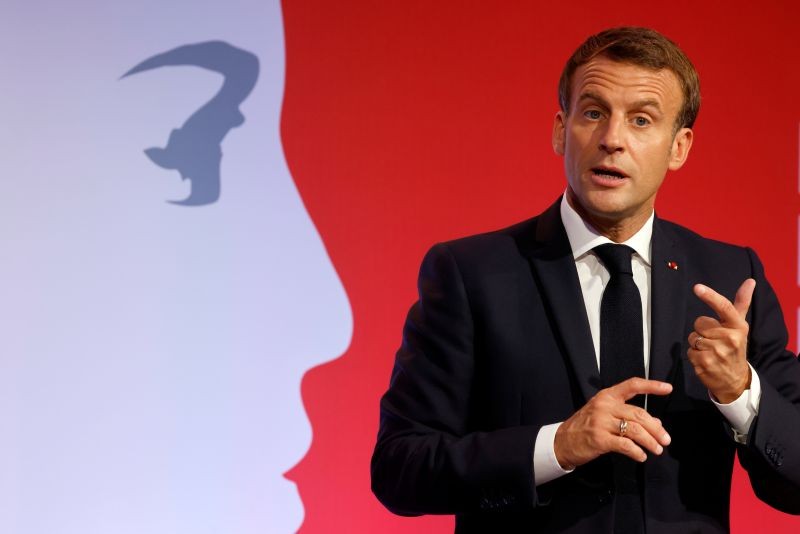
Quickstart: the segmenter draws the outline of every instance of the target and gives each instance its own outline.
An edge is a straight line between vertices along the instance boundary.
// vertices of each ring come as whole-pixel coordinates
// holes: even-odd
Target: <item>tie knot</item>
[[[631,259],[634,250],[626,245],[612,244],[605,244],[597,246],[593,249],[610,273],[613,276],[620,273],[632,274]]]

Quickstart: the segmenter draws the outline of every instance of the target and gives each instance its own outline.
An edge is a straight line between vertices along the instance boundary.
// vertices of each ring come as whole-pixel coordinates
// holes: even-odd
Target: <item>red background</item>
[[[288,68],[281,133],[291,172],[349,295],[355,324],[351,346],[341,358],[307,373],[301,390],[313,428],[313,444],[305,459],[287,475],[298,484],[307,514],[301,532],[451,532],[451,517],[398,518],[385,511],[369,491],[369,460],[378,424],[378,399],[387,385],[406,310],[415,299],[415,279],[422,254],[434,242],[500,227],[532,216],[547,206],[564,190],[562,160],[552,152],[549,134],[557,108],[556,85],[564,61],[585,37],[607,27],[626,24],[651,26],[677,41],[693,60],[701,76],[703,99],[692,153],[684,169],[668,176],[657,201],[658,213],[713,238],[755,247],[782,302],[794,349],[797,305],[798,129],[800,110],[796,103],[800,74],[798,37],[800,8],[795,2],[674,2],[643,6],[589,2],[475,1],[283,0]],[[798,532],[800,519],[773,511],[755,499],[745,476],[737,468],[732,498],[733,533]]]

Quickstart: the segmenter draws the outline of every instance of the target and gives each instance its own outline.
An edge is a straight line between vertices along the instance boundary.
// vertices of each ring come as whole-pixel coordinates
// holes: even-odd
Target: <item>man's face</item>
[[[553,145],[556,152],[564,157],[570,204],[585,218],[597,227],[620,226],[641,226],[651,213],[657,192],[668,169],[675,170],[681,167],[687,156],[692,142],[692,131],[685,127],[675,132],[674,126],[683,98],[677,76],[669,70],[656,71],[598,56],[577,69],[573,77],[569,116],[562,110],[556,115],[553,133]]]

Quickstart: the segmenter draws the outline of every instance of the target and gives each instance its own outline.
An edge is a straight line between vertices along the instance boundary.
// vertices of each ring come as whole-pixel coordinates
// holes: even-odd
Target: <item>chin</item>
[[[612,219],[623,218],[629,210],[629,206],[617,192],[594,192],[586,195],[580,201],[585,211],[594,216]]]

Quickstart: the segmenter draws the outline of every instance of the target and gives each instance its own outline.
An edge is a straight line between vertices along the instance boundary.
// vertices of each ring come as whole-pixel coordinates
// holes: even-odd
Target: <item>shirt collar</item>
[[[573,254],[574,259],[577,260],[599,245],[614,242],[599,233],[587,222],[583,220],[567,201],[565,191],[560,206],[560,215],[568,237]],[[630,238],[622,244],[630,246],[649,267],[651,263],[651,245],[654,216],[653,212],[642,227]]]

